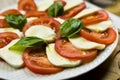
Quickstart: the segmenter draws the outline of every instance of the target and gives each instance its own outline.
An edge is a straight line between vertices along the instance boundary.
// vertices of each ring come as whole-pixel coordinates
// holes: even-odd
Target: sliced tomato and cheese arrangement
[[[86,1],[80,0],[48,0],[44,0],[39,3],[37,3],[33,0],[19,0],[17,9],[11,9],[4,11],[0,13],[0,58],[11,66],[15,68],[22,68],[26,67],[31,71],[38,74],[50,74],[57,73],[71,67],[72,68],[80,66],[88,63],[92,61],[98,56],[100,51],[104,50],[107,46],[111,44],[116,40],[117,34],[115,30],[113,28],[112,22],[109,18],[109,17],[108,13],[104,10],[96,8],[88,8],[85,2]]]

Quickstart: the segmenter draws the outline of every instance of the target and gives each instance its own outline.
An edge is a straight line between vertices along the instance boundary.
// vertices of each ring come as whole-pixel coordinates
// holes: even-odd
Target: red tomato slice
[[[4,16],[3,17],[8,14],[22,14],[16,9],[10,9],[8,10],[7,10],[1,13],[0,16]],[[10,27],[10,26],[5,19],[0,19],[0,28],[3,28]]]
[[[99,43],[108,45],[109,44],[113,43],[115,40],[117,35],[114,29],[113,28],[109,28],[108,30],[102,33],[91,32],[87,30],[82,29],[80,32],[80,35],[88,40]]]
[[[61,39],[57,40],[56,39],[55,45],[55,49],[61,56],[72,59],[80,59],[84,61],[84,62],[88,62],[94,59],[97,55],[97,50],[95,50],[83,51],[75,47],[69,42],[65,40]]]
[[[25,16],[28,18],[31,17],[48,17],[47,13],[43,11],[30,11],[26,12]]]
[[[97,23],[103,21],[108,20],[109,17],[107,12],[103,10],[99,10],[97,13],[90,15],[84,17],[79,20],[82,20],[85,26],[88,25]]]
[[[1,13],[1,16],[4,16],[8,14],[22,14],[16,9],[11,9],[7,10]]]
[[[62,17],[60,18],[67,19],[71,18],[81,11],[86,8],[86,4],[84,3],[80,4],[82,5],[77,6],[66,12],[65,13],[63,16],[59,16]]]
[[[5,28],[10,27],[10,26],[5,19],[0,19],[0,28]]]
[[[33,51],[30,49],[26,49],[23,54],[23,60],[25,64],[26,67],[30,70],[35,73],[44,74],[50,74],[59,72],[59,71],[63,70],[63,68],[57,67],[50,63],[47,57],[44,52],[36,52],[36,50],[33,50]]]
[[[32,10],[37,10],[37,7],[34,1],[35,0],[28,0],[30,1],[26,0],[19,0],[18,3],[18,8],[19,10],[23,10],[27,12],[28,11],[32,11],[30,10],[34,11]]]
[[[60,38],[60,29],[59,31],[60,27],[60,23],[57,21],[51,18],[47,17],[41,18],[43,17],[36,19],[27,23],[23,29],[23,33],[25,33],[25,31],[33,25],[44,25],[49,27],[53,29],[55,29],[57,36],[57,38]]]
[[[4,47],[5,46],[11,42],[13,40],[19,38],[19,37],[16,33],[10,32],[2,32],[4,33],[0,33],[0,48]]]

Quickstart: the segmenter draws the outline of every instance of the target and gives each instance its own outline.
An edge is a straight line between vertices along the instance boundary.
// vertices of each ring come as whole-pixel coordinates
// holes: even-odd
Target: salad
[[[61,0],[45,0],[40,3],[41,4],[36,4],[34,0],[23,0],[19,0],[18,2],[17,9],[11,9],[4,11],[0,13],[0,58],[6,63],[15,68],[21,68],[26,67],[31,71],[35,73],[42,74],[52,74],[57,73],[67,68],[74,68],[88,63],[92,61],[98,56],[100,51],[104,50],[107,46],[111,44],[116,40],[117,34],[115,30],[113,28],[112,22],[110,21],[108,13],[104,10],[96,8],[88,8],[86,4],[83,0],[73,0],[69,1]]]

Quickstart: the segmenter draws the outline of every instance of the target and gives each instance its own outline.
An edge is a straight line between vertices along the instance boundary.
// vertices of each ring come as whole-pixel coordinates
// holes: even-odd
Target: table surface
[[[119,52],[120,48],[120,38],[119,36],[119,41],[116,48],[112,54],[106,61],[96,68],[90,71],[89,72],[77,77],[76,77],[68,80],[75,80],[79,78],[79,80],[120,80],[120,50]],[[2,2],[0,2],[0,10],[11,5],[15,4],[17,1],[18,0],[2,0]],[[118,27],[120,24],[120,18],[117,16],[111,13],[108,13],[112,16],[111,18],[113,19],[113,23],[115,23],[115,27],[116,25],[119,30],[120,31],[119,27]],[[95,5],[91,4],[89,5],[97,7]]]

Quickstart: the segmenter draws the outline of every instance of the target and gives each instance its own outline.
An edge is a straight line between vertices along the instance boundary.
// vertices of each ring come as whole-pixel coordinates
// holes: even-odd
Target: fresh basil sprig
[[[55,2],[55,3],[51,5],[48,9],[47,14],[48,12],[48,16],[52,17],[56,17],[62,15],[64,12],[64,7],[62,3],[60,2]]]
[[[5,15],[5,18],[7,22],[8,22],[11,27],[18,29],[21,31],[22,31],[23,27],[27,21],[27,20],[24,15],[20,14],[9,14]]]
[[[46,41],[43,40],[43,39],[35,37],[24,37],[20,39],[20,40],[8,49],[13,50],[20,50],[18,49],[24,50],[25,48],[34,47],[42,47],[47,44]]]
[[[62,37],[67,37],[65,38],[72,37],[77,33],[79,32],[83,25],[82,21],[79,21],[81,20],[71,18],[71,19],[65,21],[60,27],[60,33]]]

